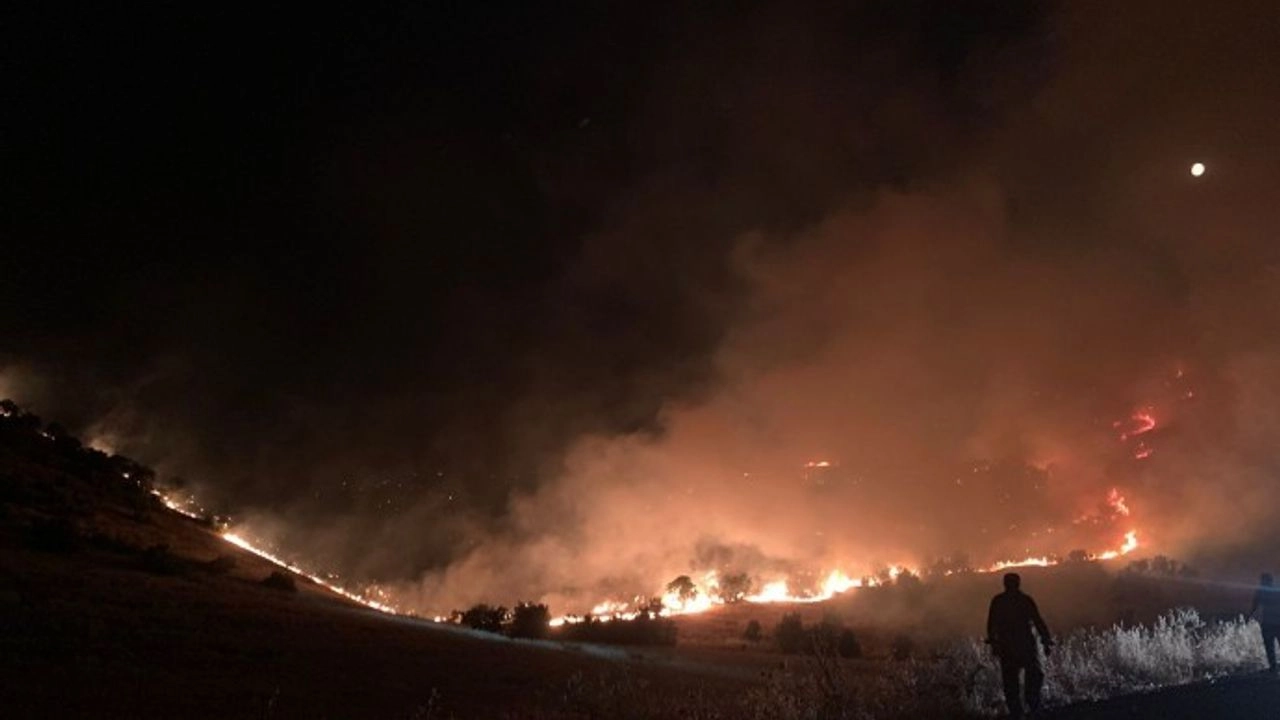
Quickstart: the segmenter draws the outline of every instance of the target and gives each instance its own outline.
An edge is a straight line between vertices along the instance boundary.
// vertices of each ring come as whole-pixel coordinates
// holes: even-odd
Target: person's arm
[[[1030,608],[1032,621],[1040,638],[1042,644],[1047,651],[1053,644],[1052,637],[1048,627],[1042,617],[1034,600],[1029,597],[1027,598]]]
[[[1258,610],[1261,603],[1263,589],[1259,589],[1254,593],[1252,605],[1247,617],[1252,618]]]

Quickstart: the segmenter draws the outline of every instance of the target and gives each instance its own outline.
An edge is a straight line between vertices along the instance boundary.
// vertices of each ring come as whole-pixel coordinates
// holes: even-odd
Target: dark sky
[[[529,472],[532,450],[550,450],[580,430],[649,428],[662,401],[696,391],[738,292],[725,260],[729,244],[744,230],[796,226],[821,216],[836,191],[883,182],[905,182],[935,162],[911,137],[882,141],[899,119],[875,104],[925,92],[933,106],[902,119],[961,133],[984,128],[1007,100],[968,96],[962,81],[977,56],[1029,43],[1023,79],[1031,89],[1044,62],[1041,5],[1010,12],[991,2],[957,10],[947,2],[881,2],[846,5],[620,4],[418,4],[346,14],[38,9],[11,19],[5,71],[12,83],[6,148],[10,274],[3,286],[3,351],[57,377],[48,411],[82,422],[122,401],[137,409],[140,423],[179,422],[199,454],[307,464],[314,442],[341,442],[361,464],[410,461],[474,471]],[[503,434],[512,414],[542,426],[532,449]],[[871,84],[856,66],[879,54],[893,73]],[[292,491],[292,482],[247,480],[265,499]]]
[[[0,286],[0,387],[44,413],[197,484],[208,501],[314,523],[347,522],[340,565],[405,538],[383,527],[386,502],[430,526],[441,497],[462,498],[466,524],[413,536],[405,562],[372,562],[373,573],[408,575],[468,551],[527,494],[557,487],[584,436],[666,438],[675,409],[724,405],[738,375],[828,362],[829,347],[861,348],[849,364],[895,370],[876,384],[903,394],[901,414],[877,397],[885,448],[934,464],[1033,452],[1007,428],[1032,422],[1008,387],[1073,398],[1052,426],[1107,424],[1141,400],[1138,389],[1177,363],[1200,364],[1208,383],[1226,383],[1242,352],[1270,352],[1268,316],[1238,289],[1252,282],[1268,294],[1275,200],[1275,17],[1265,4],[1130,3],[1110,14],[1065,3],[890,1],[877,2],[653,3],[413,3],[344,12],[30,7],[8,12],[3,47],[4,278]],[[932,456],[895,445],[906,435],[933,449],[912,424],[927,392],[935,398],[933,426],[964,423],[969,432]],[[1185,168],[1202,156],[1226,180],[1191,191]],[[822,448],[888,473],[906,465],[830,443]],[[754,395],[742,414],[780,410]],[[851,288],[839,301],[801,288]],[[847,427],[824,411],[821,429]],[[887,349],[877,362],[864,349],[877,342]],[[1036,369],[1005,367],[1012,355]]]

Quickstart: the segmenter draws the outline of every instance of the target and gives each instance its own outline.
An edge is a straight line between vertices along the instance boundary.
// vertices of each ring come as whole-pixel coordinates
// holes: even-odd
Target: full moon
[[[1203,175],[1206,171],[1206,166],[1200,162],[1196,162],[1191,166],[1190,171],[1191,175],[1195,177],[1199,177]]]

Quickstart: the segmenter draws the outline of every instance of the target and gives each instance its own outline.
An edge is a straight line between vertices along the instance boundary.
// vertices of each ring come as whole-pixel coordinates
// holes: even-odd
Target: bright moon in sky
[[[1203,175],[1206,170],[1206,166],[1200,162],[1196,162],[1191,166],[1190,171],[1191,175],[1195,177],[1199,177]]]

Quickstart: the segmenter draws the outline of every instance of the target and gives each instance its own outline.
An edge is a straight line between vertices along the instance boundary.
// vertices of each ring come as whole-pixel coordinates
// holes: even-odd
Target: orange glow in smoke
[[[1134,427],[1127,432],[1120,434],[1120,439],[1127,439],[1151,432],[1151,430],[1156,429],[1156,416],[1151,414],[1151,406],[1145,410],[1141,410],[1133,414]]]
[[[1117,515],[1128,517],[1131,513],[1124,497],[1117,488],[1112,488],[1108,495],[1107,503]]]
[[[649,610],[662,617],[703,613],[725,603],[716,593],[720,583],[715,572],[707,572],[695,586],[697,591],[683,597],[672,591],[659,597],[656,607],[641,598],[629,602],[608,599],[593,607],[588,616],[602,622],[614,619],[631,620]],[[744,596],[742,601],[759,604],[785,603],[793,604],[822,602],[850,590],[880,585],[882,581],[873,578],[857,579],[838,568],[825,573],[816,591],[796,593],[790,588],[786,577],[766,581],[758,592]],[[225,541],[295,574],[299,575],[336,594],[374,610],[389,614],[404,614],[394,605],[346,589],[307,571],[263,549],[238,533],[224,532],[219,536]],[[1059,559],[1048,556],[999,561],[974,572],[993,573],[1020,567],[1048,567],[1060,563]],[[1126,531],[1121,547],[1089,556],[1090,560],[1107,561],[1129,554],[1139,547],[1137,530]],[[200,509],[191,502],[180,502],[158,491],[153,491],[166,507],[187,517],[203,519]],[[1129,510],[1124,497],[1114,488],[1108,495],[1108,503],[1119,516],[1129,516]],[[892,581],[907,573],[920,577],[920,569],[901,564],[891,566],[882,574]],[[585,621],[586,617],[567,615],[552,619],[550,625],[554,627]],[[436,617],[435,621],[446,621],[444,617]]]
[[[1112,424],[1115,428],[1123,428],[1119,438],[1123,443],[1150,432],[1156,428],[1158,424],[1152,407],[1147,407],[1132,414],[1128,423],[1118,421]],[[1141,460],[1151,457],[1154,451],[1152,447],[1140,438],[1133,447],[1132,452],[1134,459]]]

